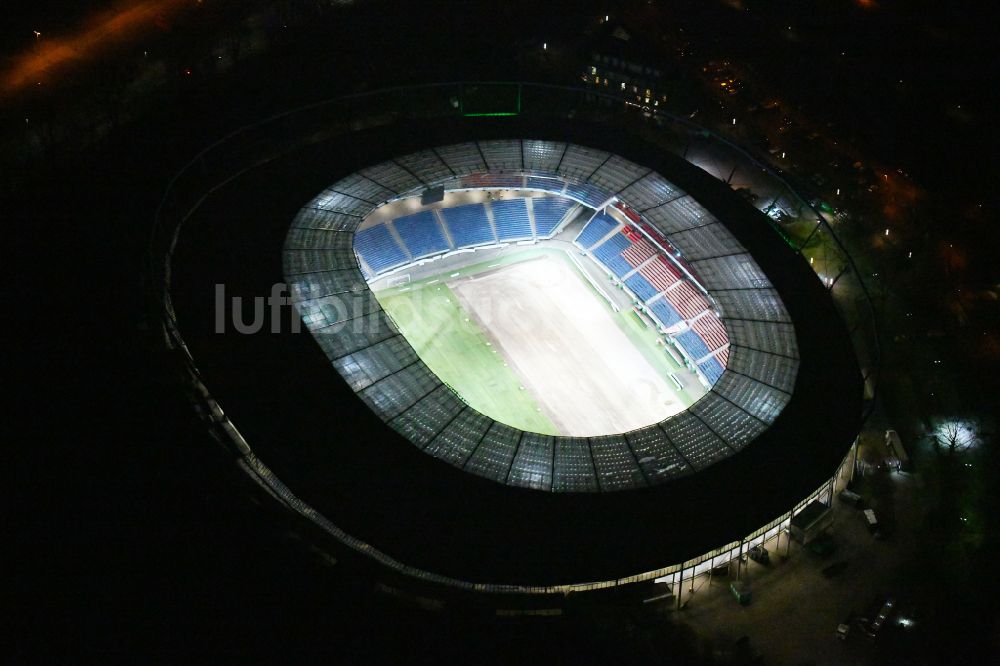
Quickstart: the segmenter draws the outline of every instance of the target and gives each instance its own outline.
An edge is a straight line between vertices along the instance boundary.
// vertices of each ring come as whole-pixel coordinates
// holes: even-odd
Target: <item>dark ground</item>
[[[10,259],[1,272],[13,336],[4,373],[9,395],[3,438],[13,455],[14,496],[8,507],[6,615],[0,632],[8,661],[135,661],[137,655],[155,655],[161,660],[276,659],[295,656],[385,660],[473,659],[646,660],[699,652],[691,639],[657,621],[622,613],[588,611],[569,621],[497,622],[477,613],[429,614],[373,591],[365,576],[328,565],[288,535],[280,518],[254,504],[224,452],[208,440],[161,365],[154,347],[138,328],[142,292],[138,278],[150,212],[170,174],[190,155],[229,129],[271,110],[334,94],[359,71],[352,58],[374,53],[364,30],[345,24],[335,36],[346,40],[332,63],[315,58],[335,40],[317,28],[294,48],[286,44],[266,61],[247,64],[221,80],[207,79],[157,92],[149,112],[102,143],[74,153],[55,152],[41,169],[4,174],[19,186],[1,205]],[[997,53],[981,35],[989,22],[974,11],[931,5],[907,11],[895,30],[857,38],[883,47],[869,50],[852,71],[888,71],[937,27],[957,36],[946,60],[925,52],[911,67],[933,60],[940,68],[926,85],[970,91],[973,101],[988,93]],[[986,183],[997,172],[979,143],[983,124],[942,125],[940,104],[925,112],[920,98],[905,100],[906,122],[876,125],[872,145],[920,160],[927,175],[941,162],[976,164],[974,171],[944,169],[962,183]],[[544,31],[518,31],[525,21],[515,10],[495,9],[481,15],[499,30],[487,49],[473,42],[432,49],[417,73],[407,67],[421,39],[385,56],[397,65],[370,71],[362,85],[408,78],[511,78],[527,72],[503,66],[513,49]],[[939,653],[971,661],[996,651],[991,617],[977,598],[955,599],[955,617],[941,636]],[[821,90],[800,73],[787,82],[804,97],[811,91],[842,96],[838,119],[859,125],[900,105],[877,80],[863,88],[863,105],[849,76]],[[442,24],[430,11],[420,32],[403,12],[392,15],[398,35],[424,34]],[[755,39],[745,47],[754,54],[774,53],[772,65],[780,76],[783,52]],[[968,230],[985,254],[997,245],[995,231]],[[971,560],[978,571],[989,571],[994,561],[986,550]],[[464,33],[468,23],[455,14],[447,28]],[[995,262],[979,261],[987,282]],[[972,575],[957,582],[971,590],[978,579]],[[803,70],[820,61],[801,58]],[[900,140],[878,143],[896,131]],[[822,27],[822,13],[809,14]]]

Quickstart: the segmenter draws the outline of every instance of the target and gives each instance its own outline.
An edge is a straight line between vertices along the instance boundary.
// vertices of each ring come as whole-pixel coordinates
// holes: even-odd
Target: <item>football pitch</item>
[[[472,407],[501,422],[528,431],[549,434],[584,436],[619,433],[657,422],[688,407],[703,391],[693,378],[666,353],[657,335],[630,310],[615,313],[561,250],[534,248],[378,292],[376,297],[424,362]],[[688,375],[683,389],[677,390],[668,374]]]

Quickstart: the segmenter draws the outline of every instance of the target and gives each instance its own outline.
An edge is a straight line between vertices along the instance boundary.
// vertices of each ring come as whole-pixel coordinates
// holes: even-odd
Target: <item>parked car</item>
[[[836,629],[836,636],[842,640],[846,640],[850,633],[851,627],[854,622],[854,613],[852,612],[840,623],[838,625]]]
[[[880,525],[875,511],[871,509],[864,509],[863,513],[866,525],[871,533],[877,538],[881,538]]]
[[[748,552],[749,558],[755,562],[765,565],[769,564],[769,553],[767,549],[760,545],[751,548]]]

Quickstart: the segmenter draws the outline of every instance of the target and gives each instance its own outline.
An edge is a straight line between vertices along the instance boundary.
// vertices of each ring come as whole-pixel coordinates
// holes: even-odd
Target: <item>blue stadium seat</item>
[[[476,203],[440,210],[456,248],[468,247],[488,243],[495,243],[496,239],[489,222],[484,204]]]
[[[532,200],[535,223],[536,237],[543,238],[549,236],[558,225],[569,209],[576,204],[571,200],[558,197],[536,197]]]
[[[696,361],[710,353],[710,351],[701,338],[692,330],[688,330],[675,337],[675,339],[691,358]]]
[[[626,285],[640,300],[645,301],[656,295],[657,291],[642,275],[637,272],[624,281]]]
[[[585,249],[589,249],[616,227],[619,224],[612,218],[604,213],[600,213],[590,220],[577,237],[575,241]]]
[[[395,219],[392,223],[395,229],[414,259],[445,251],[449,249],[448,245],[431,210]]]
[[[390,268],[406,263],[409,259],[392,236],[388,228],[383,224],[379,224],[356,232],[354,243],[355,250],[364,260],[376,274],[380,273]]]
[[[498,240],[530,239],[532,235],[531,227],[525,202],[522,198],[493,201],[491,204]]]
[[[714,384],[722,376],[724,369],[716,358],[712,358],[702,363],[698,366],[708,380],[710,384]]]
[[[623,233],[616,233],[606,241],[595,247],[592,251],[595,257],[616,275],[620,278],[629,272],[634,269],[620,253],[632,245],[631,241]]]
[[[681,321],[682,318],[665,298],[661,298],[649,306],[648,306],[664,328],[668,328]]]

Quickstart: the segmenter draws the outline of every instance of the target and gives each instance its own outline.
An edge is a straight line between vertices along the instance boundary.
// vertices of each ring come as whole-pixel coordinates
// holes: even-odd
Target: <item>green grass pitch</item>
[[[522,388],[519,379],[498,350],[494,348],[487,334],[465,311],[455,295],[445,283],[447,273],[404,285],[379,290],[376,297],[424,362],[469,404],[498,421],[526,430],[546,434],[560,434],[554,424],[540,409],[530,391]],[[662,348],[659,334],[645,325],[633,311],[626,310],[613,314],[613,319],[653,367],[665,376],[682,368]],[[498,265],[519,262],[542,252],[551,253],[572,266],[572,262],[560,251],[534,248],[479,264],[465,267],[460,271],[467,276]],[[698,398],[685,390],[677,393],[686,408]],[[594,298],[603,300],[594,290]]]
[[[468,402],[500,422],[515,424],[524,429],[545,434],[557,434],[557,429],[547,416],[542,413],[529,391],[522,388],[518,379],[477,323],[470,319],[450,289],[442,282],[404,291],[390,290],[395,293],[378,295],[380,302],[425,363],[447,384],[455,390]]]

